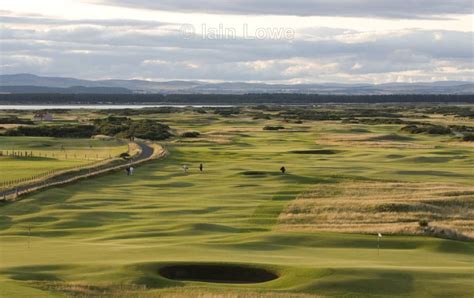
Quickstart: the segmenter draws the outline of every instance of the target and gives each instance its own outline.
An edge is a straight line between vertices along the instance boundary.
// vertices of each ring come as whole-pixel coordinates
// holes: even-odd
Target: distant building
[[[45,113],[39,112],[34,115],[34,121],[53,121],[54,119],[53,115],[48,113]]]

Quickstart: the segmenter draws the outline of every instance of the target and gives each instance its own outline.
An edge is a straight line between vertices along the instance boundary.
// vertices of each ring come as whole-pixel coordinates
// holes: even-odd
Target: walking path
[[[136,144],[140,147],[140,152],[129,160],[119,159],[114,159],[107,162],[65,171],[49,177],[23,185],[5,190],[1,193],[0,200],[9,201],[15,200],[20,196],[54,186],[60,185],[95,176],[110,172],[124,169],[132,165],[137,165],[150,160],[166,157],[167,152],[165,148],[159,145],[141,142]]]

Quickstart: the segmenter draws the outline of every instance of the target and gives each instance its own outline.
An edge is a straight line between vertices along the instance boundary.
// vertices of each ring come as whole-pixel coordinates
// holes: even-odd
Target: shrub
[[[450,128],[445,127],[438,125],[434,125],[432,126],[428,126],[427,133],[430,134],[437,134],[442,135],[451,134],[452,132]]]
[[[106,118],[93,120],[96,127],[96,133],[105,135],[122,137],[127,138],[135,137],[144,139],[155,140],[163,140],[172,136],[167,125],[160,123],[154,120],[147,119],[139,120],[135,120],[125,117],[110,116]]]
[[[271,120],[272,118],[273,117],[269,114],[267,114],[260,112],[253,114],[253,120],[260,120],[258,119]]]
[[[214,113],[219,115],[222,116],[227,117],[240,114],[240,108],[238,107],[217,107],[215,108],[214,109]]]
[[[154,140],[162,140],[167,139],[172,136],[169,131],[169,127],[166,125],[160,123],[153,120],[145,119],[146,120],[131,121],[133,122],[129,125],[129,129],[124,133],[127,138],[134,137],[145,139]]]
[[[91,125],[60,125],[56,126],[33,126],[29,127],[25,126],[21,126],[13,129],[8,129],[5,133],[5,135],[10,136],[45,136],[49,137],[70,138],[89,138],[93,136],[95,131],[95,127]]]
[[[135,120],[125,117],[110,116],[104,119],[97,119],[93,121],[95,125],[74,125],[34,126],[30,127],[22,126],[7,130],[4,135],[13,136],[45,136],[52,137],[75,138],[88,138],[98,134],[102,135],[122,137],[128,139],[132,137],[153,140],[163,140],[172,136],[167,125],[160,123],[156,121],[147,119],[143,120]]]
[[[453,132],[450,128],[439,125],[433,125],[427,124],[429,125],[419,125],[421,126],[415,125],[408,125],[402,128],[401,131],[407,132],[413,134],[428,133],[426,134],[445,135],[450,134]]]
[[[126,159],[130,159],[130,154],[126,152],[122,153],[120,155],[121,158]]]
[[[18,116],[8,116],[4,117],[0,117],[0,124],[25,124],[30,125],[34,124],[34,122],[30,120],[26,119],[22,119],[17,117]]]
[[[463,141],[470,142],[474,142],[474,134],[466,134],[465,136],[464,134]]]
[[[405,124],[409,123],[409,122],[396,118],[364,118],[362,119],[358,119],[358,122],[364,124],[372,125],[389,124],[393,124],[397,125],[401,124]]]
[[[196,138],[200,136],[200,133],[196,131],[187,131],[189,132],[185,132],[181,134],[181,137],[188,138]]]
[[[422,228],[424,228],[428,227],[429,223],[430,222],[426,219],[420,219],[418,223],[420,224],[418,225]]]
[[[464,133],[469,133],[467,134],[474,133],[474,127],[463,125],[449,125],[448,127],[457,132]]]

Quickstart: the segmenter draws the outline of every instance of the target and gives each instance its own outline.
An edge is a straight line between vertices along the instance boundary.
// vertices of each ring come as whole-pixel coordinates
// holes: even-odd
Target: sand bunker
[[[168,279],[184,281],[196,281],[218,283],[240,283],[244,284],[249,283],[260,283],[270,281],[278,278],[278,275],[265,269],[259,268],[236,265],[218,264],[213,265],[189,264],[185,264],[181,265],[171,265],[163,267],[159,269],[159,274]]]

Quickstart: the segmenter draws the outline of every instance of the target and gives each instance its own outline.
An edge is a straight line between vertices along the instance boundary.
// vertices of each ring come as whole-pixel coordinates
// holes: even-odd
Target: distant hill
[[[9,93],[63,93],[67,94],[82,93],[101,93],[118,94],[139,93],[180,94],[235,94],[258,93],[293,93],[335,95],[379,95],[402,94],[454,94],[467,95],[474,94],[474,82],[460,81],[447,81],[427,83],[391,83],[374,85],[370,84],[344,84],[332,83],[310,84],[277,84],[234,82],[213,83],[197,81],[170,81],[162,82],[142,80],[84,80],[72,78],[56,77],[46,77],[29,74],[14,74],[10,75],[0,75],[0,92]]]
[[[68,94],[134,94],[131,90],[125,88],[113,87],[90,87],[76,86],[64,88],[54,87],[30,86],[0,86],[0,93],[12,93],[16,94],[27,93],[45,93]]]

